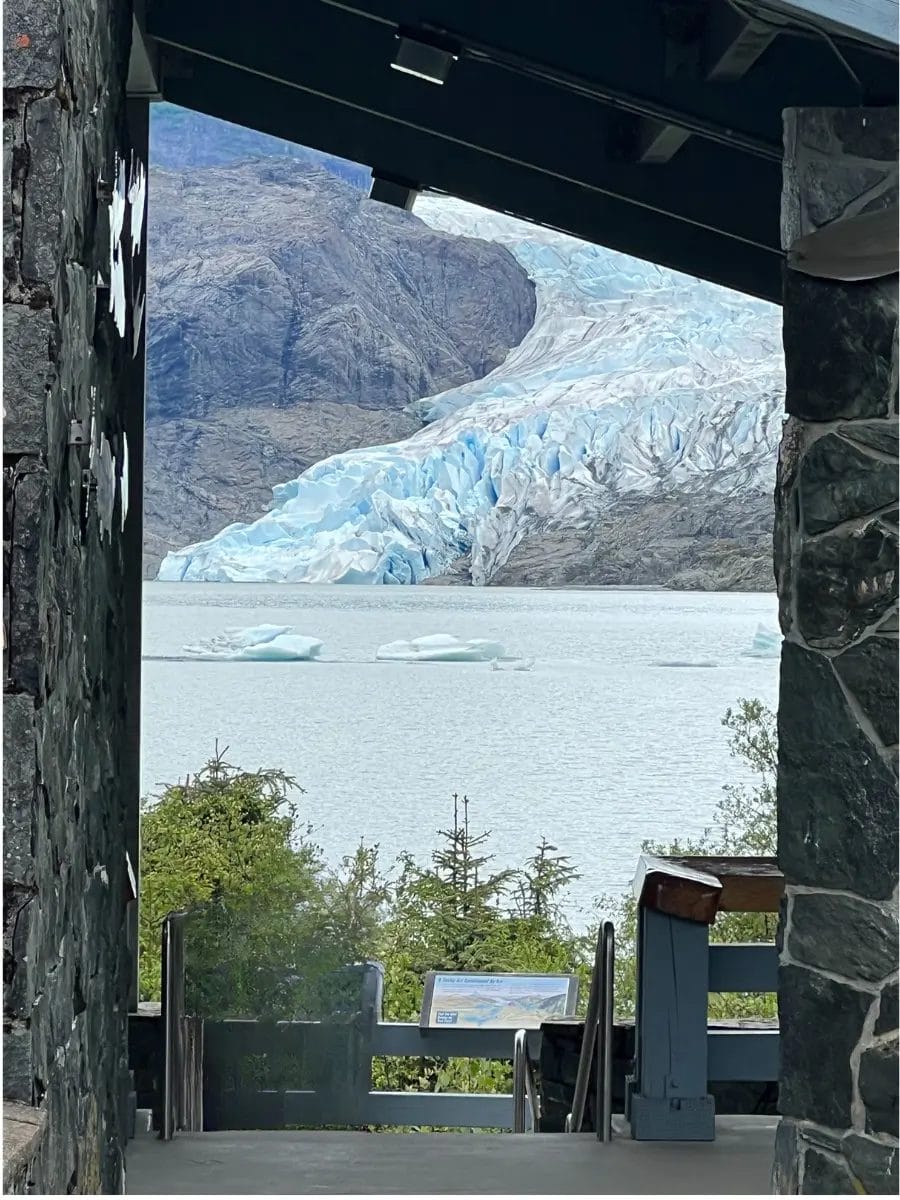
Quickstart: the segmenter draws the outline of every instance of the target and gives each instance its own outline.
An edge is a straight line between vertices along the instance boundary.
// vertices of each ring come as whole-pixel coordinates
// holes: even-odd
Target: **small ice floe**
[[[534,667],[536,661],[532,658],[528,658],[502,662],[498,659],[491,660],[491,671],[513,671],[522,672],[531,671]]]
[[[377,661],[412,662],[485,662],[504,657],[505,651],[502,644],[486,639],[461,639],[445,634],[434,634],[406,641],[399,640],[380,646],[375,655]]]
[[[186,655],[191,658],[208,661],[309,661],[317,658],[324,646],[320,640],[293,633],[292,626],[260,625],[243,629],[235,628],[227,629],[224,633],[183,648]]]
[[[749,648],[742,653],[742,657],[766,659],[780,659],[782,638],[780,631],[768,628],[758,623],[756,632]]]

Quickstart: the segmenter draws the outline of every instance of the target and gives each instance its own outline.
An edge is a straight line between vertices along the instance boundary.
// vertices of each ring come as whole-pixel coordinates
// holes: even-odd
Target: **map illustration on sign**
[[[538,1028],[542,1021],[574,1014],[577,999],[578,977],[566,975],[476,974],[430,972],[427,977],[420,1023],[422,1028]]]

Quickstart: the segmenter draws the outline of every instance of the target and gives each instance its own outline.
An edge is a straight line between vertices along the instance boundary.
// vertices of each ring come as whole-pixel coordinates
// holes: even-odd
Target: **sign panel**
[[[524,974],[428,972],[420,1021],[421,1028],[500,1028],[519,1029],[538,1028],[542,1021],[574,1015],[578,992],[577,976]]]

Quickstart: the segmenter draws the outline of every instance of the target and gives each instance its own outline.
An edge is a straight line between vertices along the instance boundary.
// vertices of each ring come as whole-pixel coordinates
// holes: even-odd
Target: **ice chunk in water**
[[[744,652],[745,657],[769,659],[780,659],[782,638],[780,631],[767,628],[759,623],[749,649]]]
[[[324,644],[316,639],[292,633],[292,626],[279,626],[266,624],[243,629],[235,628],[226,629],[225,633],[183,648],[190,657],[206,660],[248,661],[307,661],[318,657]]]
[[[376,650],[376,659],[380,661],[425,662],[483,662],[502,658],[505,653],[504,645],[487,639],[459,639],[454,636],[445,634],[434,634],[406,641],[397,641],[383,645]]]

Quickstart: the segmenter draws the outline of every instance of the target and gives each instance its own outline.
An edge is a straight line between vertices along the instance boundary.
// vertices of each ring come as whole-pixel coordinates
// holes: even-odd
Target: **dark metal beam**
[[[711,89],[702,77],[667,73],[666,31],[659,15],[663,0],[629,0],[629,4],[584,4],[583,0],[556,0],[552,7],[518,5],[512,13],[509,5],[473,0],[320,0],[324,3],[348,6],[372,20],[361,20],[360,38],[369,37],[362,29],[376,21],[438,30],[465,46],[489,47],[518,61],[577,79],[608,97],[631,97],[646,116],[694,129],[694,122],[781,147],[781,110],[787,106],[858,105],[858,88],[823,37],[786,35],[778,38],[756,70],[743,79],[739,89]],[[868,94],[880,103],[896,102],[898,92],[896,63],[860,46],[847,56],[865,79]],[[771,0],[771,6],[792,10],[804,3],[813,8],[874,8],[891,0]],[[711,12],[727,7],[727,0],[702,0]]]
[[[779,251],[780,151],[765,159],[743,154],[727,144],[698,138],[664,171],[605,155],[614,112],[592,99],[534,79],[463,58],[454,64],[445,85],[438,87],[390,70],[396,40],[390,27],[365,22],[366,38],[361,40],[359,19],[321,3],[295,4],[291,22],[284,19],[284,0],[255,0],[253,29],[279,30],[279,36],[249,36],[242,7],[240,21],[229,19],[230,5],[222,5],[213,22],[193,0],[158,0],[152,14],[151,29],[162,45],[175,47],[248,72],[234,81],[237,88],[256,89],[255,76],[275,80],[359,115],[378,118],[380,129],[395,125],[398,139],[425,136],[440,141],[448,158],[470,152],[547,177],[550,186],[578,186],[588,196],[615,198],[775,251]],[[400,165],[399,174],[434,187],[437,180]],[[378,143],[366,147],[362,160],[377,167]]]
[[[181,55],[175,72],[164,58],[163,86],[167,100],[373,167],[377,174],[412,180],[481,205],[542,223],[599,244],[780,303],[782,253],[733,239],[713,230],[672,217],[654,208],[641,206],[529,168],[526,164],[489,156],[467,145],[449,145],[431,133],[258,76],[250,77],[235,68],[208,59]],[[780,190],[777,186],[767,201],[777,216]],[[688,162],[689,146],[684,159],[697,184],[696,164]]]

